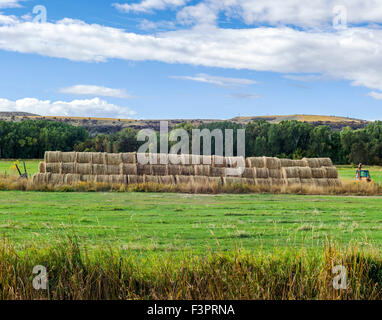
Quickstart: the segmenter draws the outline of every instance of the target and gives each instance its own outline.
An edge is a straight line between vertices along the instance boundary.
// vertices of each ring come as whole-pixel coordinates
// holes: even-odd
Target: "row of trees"
[[[330,157],[336,164],[355,163],[363,163],[373,165],[382,165],[382,122],[370,123],[365,129],[353,130],[347,127],[340,131],[334,131],[328,126],[316,126],[306,123],[294,121],[284,121],[278,124],[273,124],[260,120],[249,123],[245,126],[230,122],[220,122],[205,124],[195,128],[189,123],[180,124],[176,128],[186,130],[190,137],[190,151],[192,138],[192,129],[207,129],[211,130],[218,129],[232,129],[234,133],[234,151],[236,151],[236,145],[237,129],[246,129],[246,156],[274,156],[282,158],[323,157]],[[42,158],[46,150],[108,152],[130,152],[137,151],[143,142],[137,142],[137,131],[131,128],[123,130],[115,134],[99,134],[91,138],[85,129],[58,122],[34,121],[26,121],[17,123],[0,121],[0,158]],[[214,150],[214,140],[212,140],[212,150]],[[170,148],[175,142],[169,142]],[[157,136],[159,146],[159,132]]]
[[[0,158],[12,159],[43,158],[45,151],[50,150],[72,151],[75,145],[89,138],[89,134],[84,128],[76,127],[66,124],[58,122],[38,121],[8,122],[0,121]]]

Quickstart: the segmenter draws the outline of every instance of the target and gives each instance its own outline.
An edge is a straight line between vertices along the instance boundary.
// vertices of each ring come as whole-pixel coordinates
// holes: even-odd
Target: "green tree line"
[[[278,124],[269,123],[263,120],[250,122],[245,126],[231,122],[216,122],[202,125],[196,128],[189,123],[177,124],[176,129],[183,128],[188,132],[190,141],[190,150],[192,150],[191,139],[192,129],[207,129],[211,130],[218,129],[232,129],[234,133],[234,151],[236,151],[236,145],[237,129],[246,129],[246,156],[274,156],[282,158],[291,158],[298,159],[304,157],[329,157],[337,164],[361,163],[372,165],[382,165],[382,122],[378,121],[368,124],[366,128],[356,130],[346,127],[339,131],[332,130],[329,126],[315,126],[311,124],[295,121],[284,121]],[[68,151],[109,152],[136,152],[143,142],[137,142],[137,131],[129,128],[114,134],[99,134],[91,138],[85,129],[58,122],[35,121],[13,122],[0,121],[0,158],[42,158],[45,151],[51,150]],[[214,150],[214,140],[212,140],[212,150]],[[170,147],[176,142],[168,142]],[[159,132],[157,138],[159,147]]]

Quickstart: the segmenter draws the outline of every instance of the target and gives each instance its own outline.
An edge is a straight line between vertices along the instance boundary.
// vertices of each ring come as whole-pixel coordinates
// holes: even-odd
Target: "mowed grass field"
[[[0,234],[20,247],[29,243],[50,244],[67,236],[76,235],[81,243],[89,247],[116,247],[132,250],[138,254],[160,253],[179,254],[186,252],[201,254],[211,251],[232,251],[242,247],[254,253],[261,248],[267,251],[276,248],[299,248],[304,247],[321,249],[328,240],[333,240],[346,246],[353,240],[361,246],[382,246],[382,197],[299,196],[295,195],[197,195],[142,193],[51,193],[10,191],[0,193]]]

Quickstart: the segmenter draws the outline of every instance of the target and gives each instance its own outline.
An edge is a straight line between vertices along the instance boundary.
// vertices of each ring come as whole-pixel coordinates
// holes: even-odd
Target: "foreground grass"
[[[368,299],[381,299],[382,261],[376,251],[363,251],[354,246],[342,251],[335,246],[327,245],[319,252],[312,252],[305,250],[275,250],[271,253],[258,252],[254,254],[241,250],[228,253],[203,254],[199,256],[185,255],[177,259],[166,256],[153,256],[148,259],[139,258],[129,252],[120,251],[117,247],[96,250],[90,253],[84,248],[79,247],[75,241],[70,240],[43,248],[34,245],[17,251],[5,240],[0,246],[0,299],[112,299],[205,300],[294,299]],[[35,290],[32,285],[33,278],[32,269],[38,265],[43,266],[47,269],[48,290]],[[345,266],[347,276],[346,289],[336,290],[332,287],[335,275],[331,272],[334,266]]]
[[[29,242],[45,244],[72,233],[76,234],[81,242],[89,247],[104,245],[116,245],[144,256],[154,253],[177,255],[184,252],[203,253],[207,251],[230,251],[243,247],[251,253],[261,248],[268,251],[276,247],[294,248],[299,247],[320,248],[329,238],[345,244],[352,240],[357,241],[363,247],[382,245],[382,218],[381,214],[382,198],[378,197],[301,196],[293,195],[204,195],[141,193],[56,193],[7,191],[0,193],[0,234],[7,237],[18,247]]]

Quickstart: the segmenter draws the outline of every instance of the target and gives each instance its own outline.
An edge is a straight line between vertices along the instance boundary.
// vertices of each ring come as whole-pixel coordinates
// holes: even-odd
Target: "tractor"
[[[359,164],[357,171],[356,169],[356,174],[355,179],[358,181],[364,181],[370,183],[374,182],[373,181],[371,178],[369,170],[362,170],[362,164]]]

